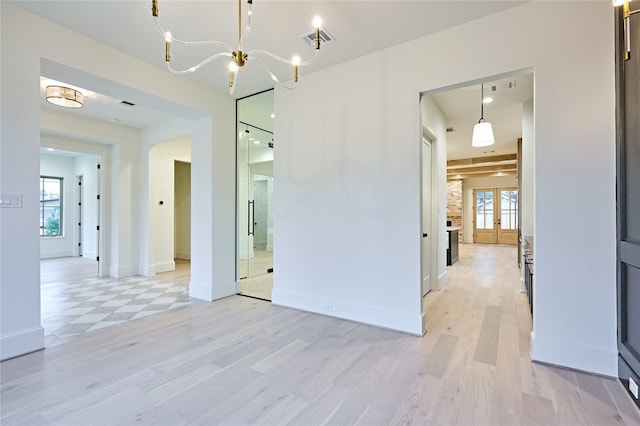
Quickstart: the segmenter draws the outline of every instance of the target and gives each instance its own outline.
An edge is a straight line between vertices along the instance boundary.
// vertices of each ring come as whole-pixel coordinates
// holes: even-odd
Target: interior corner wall
[[[435,219],[437,226],[437,236],[436,240],[437,248],[437,271],[438,289],[442,288],[448,281],[446,262],[446,256],[447,234],[446,230],[447,182],[446,174],[447,152],[447,145],[446,118],[431,96],[425,95],[421,97],[421,115],[422,125],[427,127],[433,134],[436,138],[432,145],[432,151],[436,156],[436,168],[435,173],[436,179],[432,180],[436,188],[436,194],[437,202]]]
[[[473,189],[505,188],[512,187],[517,189],[517,177],[513,176],[497,176],[491,177],[470,178],[462,180],[463,200],[463,220],[464,228],[469,231],[464,233],[464,243],[473,243],[473,222],[474,208]]]
[[[40,237],[40,259],[51,258],[74,256],[74,239],[76,230],[74,226],[75,218],[74,219],[75,181],[75,161],[73,157],[68,157],[46,154],[40,154],[40,175],[42,176],[62,178],[62,196],[60,213],[61,217],[62,235],[58,236],[46,236]]]
[[[420,116],[416,107],[419,93],[515,72],[535,72],[534,96],[535,136],[535,253],[536,267],[532,345],[532,360],[613,376],[617,375],[615,256],[615,152],[613,12],[610,2],[531,2],[311,74],[292,93],[276,87],[275,102],[277,143],[275,149],[274,179],[278,182],[275,204],[276,241],[274,303],[411,332],[418,328],[420,279],[419,152]],[[557,219],[560,211],[572,214],[572,224]],[[569,232],[573,237],[558,245],[558,236]],[[567,191],[558,191],[558,179],[566,184]],[[307,105],[312,98],[314,114],[307,114]],[[580,152],[581,161],[575,161],[575,152]],[[575,10],[580,10],[580,19],[575,19]],[[400,77],[397,64],[403,63]],[[570,232],[586,228],[590,232]]]
[[[192,215],[194,228],[201,230],[195,242],[192,231],[192,246],[200,250],[197,261],[192,252],[192,282],[196,281],[202,297],[222,297],[235,293],[235,160],[235,138],[234,101],[228,96],[166,72],[162,67],[151,65],[27,12],[8,2],[0,2],[0,61],[2,65],[0,79],[0,192],[22,194],[22,208],[0,208],[0,358],[5,359],[44,348],[44,336],[40,316],[39,231],[32,225],[38,221],[39,201],[40,95],[39,85],[42,63],[46,60],[125,88],[135,88],[137,94],[153,100],[167,110],[176,111],[194,121],[198,140],[192,139],[194,156],[200,155],[192,164],[192,173],[200,179],[198,195],[202,211]],[[110,232],[102,238],[120,242],[110,245],[110,256],[117,264],[108,265],[112,276],[137,271],[138,260],[143,251],[136,239],[130,247],[121,241],[141,233],[136,228],[147,225],[140,221],[140,196],[145,190],[144,179],[138,172],[146,166],[140,159],[140,145],[122,143],[104,152],[115,156],[111,163],[118,170],[104,172],[117,197],[110,204]],[[119,179],[138,183],[129,186],[117,185]],[[112,140],[86,138],[76,138],[104,143]]]

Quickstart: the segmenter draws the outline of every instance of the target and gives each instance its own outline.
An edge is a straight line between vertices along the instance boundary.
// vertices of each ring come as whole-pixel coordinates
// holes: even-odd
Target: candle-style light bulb
[[[301,61],[299,56],[294,56],[292,59],[292,63],[294,67],[294,79],[293,77],[294,82],[297,82],[298,80],[298,68],[300,64],[300,60]]]
[[[229,77],[229,83],[230,93],[233,94],[234,90],[235,75],[239,69],[238,65],[233,61],[230,61],[228,67],[230,72]]]
[[[315,28],[315,46],[316,50],[320,49],[320,31],[322,24],[322,20],[319,16],[315,16],[313,20],[313,25]]]
[[[172,37],[171,39],[171,34],[168,30],[165,34],[165,58],[166,62],[170,62],[171,58],[170,53],[171,43]]]

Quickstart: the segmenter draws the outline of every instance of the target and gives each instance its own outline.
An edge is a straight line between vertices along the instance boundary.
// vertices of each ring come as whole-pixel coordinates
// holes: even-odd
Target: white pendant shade
[[[474,125],[472,140],[472,147],[482,147],[492,145],[495,141],[491,123],[483,121]]]

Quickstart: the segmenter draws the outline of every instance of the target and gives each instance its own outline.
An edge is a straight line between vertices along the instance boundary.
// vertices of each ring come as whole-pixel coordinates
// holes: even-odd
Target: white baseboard
[[[357,322],[406,333],[422,337],[422,324],[423,320],[421,312],[417,312],[413,315],[403,312],[398,312],[340,301],[323,299],[307,295],[302,295],[279,291],[275,287],[272,293],[272,304],[306,311]]]
[[[40,259],[58,258],[65,257],[70,257],[74,256],[73,249],[66,249],[64,250],[63,250],[41,251],[40,255]]]
[[[199,283],[192,280],[189,284],[189,296],[202,300],[211,301],[231,296],[236,294],[236,289],[237,289],[235,281],[224,285],[212,286],[210,282],[205,282]]]
[[[176,259],[186,260],[190,260],[191,259],[190,255],[190,251],[184,251],[182,252],[176,252],[175,255]]]
[[[121,278],[130,277],[136,275],[137,275],[137,270],[131,265],[124,265],[126,266],[112,267],[110,269],[110,276],[111,276],[115,278]]]
[[[175,271],[175,261],[171,261],[167,262],[157,263],[155,265],[155,273],[159,273],[171,271]]]
[[[442,289],[448,282],[448,271],[445,270],[443,273],[438,276],[438,290]]]
[[[40,326],[2,335],[0,338],[0,360],[4,361],[4,360],[40,350],[44,348],[44,329]]]
[[[611,377],[615,378],[618,377],[618,354],[616,349],[610,352],[589,348],[578,347],[559,342],[548,341],[535,338],[533,331],[531,334],[531,357],[533,361],[560,366],[582,371]]]

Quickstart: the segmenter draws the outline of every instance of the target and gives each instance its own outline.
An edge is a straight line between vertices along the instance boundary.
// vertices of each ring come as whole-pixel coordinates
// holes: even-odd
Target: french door
[[[501,244],[518,244],[518,225],[519,221],[518,212],[518,192],[517,188],[492,188],[488,189],[474,189],[474,211],[473,220],[474,230],[473,237],[474,243]]]

